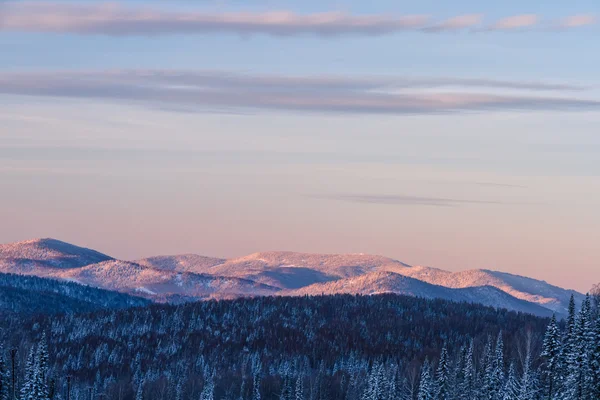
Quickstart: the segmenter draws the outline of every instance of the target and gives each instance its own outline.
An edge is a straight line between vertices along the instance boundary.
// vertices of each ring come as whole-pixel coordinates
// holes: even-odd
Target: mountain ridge
[[[571,294],[580,302],[584,295],[575,291],[561,288],[536,279],[487,269],[481,269],[453,272],[431,267],[413,266],[392,258],[361,253],[345,254],[326,254],[283,251],[256,252],[242,257],[227,259],[188,254],[149,257],[133,261],[119,260],[98,252],[53,239],[35,239],[0,246],[0,272],[14,273],[67,280],[147,298],[157,301],[180,301],[278,295],[312,295],[324,293],[354,293],[367,294],[381,292],[404,293],[431,298],[438,297],[452,300],[477,302],[547,316],[549,312],[565,315]]]

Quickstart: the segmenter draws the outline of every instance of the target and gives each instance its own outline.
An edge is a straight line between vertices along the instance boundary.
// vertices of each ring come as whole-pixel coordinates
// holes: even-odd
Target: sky
[[[600,280],[600,211],[600,91],[598,39],[600,32],[600,4],[596,1],[558,2],[506,0],[502,2],[456,1],[258,0],[140,1],[0,1],[0,243],[48,236],[92,248],[126,260],[162,254],[192,253],[230,258],[260,251],[283,250],[332,253],[371,253],[392,257],[412,265],[425,265],[456,271],[481,267],[525,275],[584,292]]]

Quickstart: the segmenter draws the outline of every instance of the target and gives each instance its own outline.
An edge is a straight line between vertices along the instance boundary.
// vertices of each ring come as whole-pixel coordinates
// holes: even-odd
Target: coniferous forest
[[[582,305],[571,304],[567,320],[546,319],[477,305],[390,295],[364,296],[337,295],[317,297],[279,297],[200,302],[181,305],[160,305],[80,314],[28,317],[11,314],[2,319],[3,348],[0,352],[0,399],[94,399],[181,399],[377,400],[381,399],[424,400],[444,399],[535,400],[540,399],[591,400],[600,398],[600,319],[590,296]]]

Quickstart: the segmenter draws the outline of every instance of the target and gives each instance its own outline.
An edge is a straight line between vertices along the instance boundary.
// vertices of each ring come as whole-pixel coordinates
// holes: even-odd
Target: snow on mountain
[[[46,269],[61,269],[76,268],[113,259],[108,256],[93,250],[76,246],[53,239],[34,239],[36,240],[23,241],[10,244],[0,244],[0,272],[8,272],[37,275],[43,275],[48,272]]]
[[[47,279],[31,276],[0,273],[0,313],[39,314],[69,313],[93,311],[103,309],[116,309],[143,306],[149,304],[148,300],[113,291],[104,290],[61,280]]]
[[[517,299],[510,295],[494,287],[488,286],[473,287],[458,289],[454,289],[431,284],[392,272],[379,271],[335,281],[315,284],[295,290],[282,291],[281,295],[326,295],[346,293],[351,294],[371,295],[383,293],[392,293],[420,297],[430,299],[438,298],[458,302],[479,303],[487,306],[507,308],[511,310],[543,316],[550,316],[553,311],[533,303]]]
[[[584,295],[572,290],[568,290],[548,284],[547,282],[521,276],[496,271],[484,270],[472,270],[456,272],[450,272],[428,267],[414,267],[411,269],[403,272],[403,274],[432,284],[453,288],[464,288],[486,286],[492,286],[501,290],[516,298],[540,305],[562,315],[567,313],[570,296],[574,294],[577,305],[583,301]]]
[[[204,273],[211,267],[224,263],[227,260],[216,258],[208,257],[192,254],[183,254],[185,255],[159,256],[151,257],[135,261],[137,264],[163,270],[182,272]]]
[[[157,269],[131,262],[115,260],[111,260],[77,269],[72,269],[56,272],[53,276],[58,278],[74,280],[85,284],[110,290],[128,293],[153,299],[157,301],[167,301],[171,299],[187,299],[232,298],[244,296],[273,295],[278,289],[243,279]]]
[[[326,282],[348,277],[358,276],[370,272],[389,269],[394,271],[410,267],[398,261],[385,257],[360,254],[313,254],[289,252],[263,252],[249,255],[244,257],[228,260],[205,271],[209,273],[224,276],[233,276],[252,280],[285,289],[295,289],[316,283]]]
[[[574,294],[579,304],[583,298],[583,294],[563,289],[535,279],[489,270],[475,270],[454,272],[428,267],[412,266],[387,257],[362,254],[313,254],[290,252],[262,252],[228,260],[191,254],[152,257],[133,262],[115,260],[103,254],[52,239],[39,239],[0,246],[0,272],[52,277],[164,301],[284,294],[361,293],[393,292],[425,297],[438,297],[464,301],[470,301],[518,310],[529,308],[538,315],[544,315],[546,308],[564,317],[570,296]]]

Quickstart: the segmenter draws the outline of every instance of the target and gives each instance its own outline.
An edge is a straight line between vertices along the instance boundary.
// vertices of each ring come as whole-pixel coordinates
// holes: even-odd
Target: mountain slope
[[[493,286],[519,299],[538,304],[562,315],[566,315],[570,296],[574,294],[577,305],[583,301],[584,295],[572,290],[568,290],[549,284],[544,281],[537,280],[530,278],[496,271],[484,270],[474,270],[462,271],[454,273],[433,268],[421,267],[415,267],[407,271],[402,271],[405,275],[433,284],[453,288],[464,288],[484,286]]]
[[[0,274],[0,313],[13,312],[22,314],[51,313],[68,313],[93,311],[101,309],[117,309],[142,306],[149,304],[148,300],[119,293],[76,284],[75,283],[29,276],[9,274]]]
[[[111,260],[80,268],[61,271],[54,274],[55,277],[103,288],[137,295],[159,301],[167,301],[216,298],[220,299],[247,296],[258,296],[275,294],[277,289],[248,280],[243,279],[164,270],[157,269],[126,261]]]
[[[331,282],[315,284],[296,290],[281,292],[285,295],[317,295],[350,294],[372,295],[376,294],[389,293],[421,297],[428,299],[443,299],[457,302],[478,303],[488,306],[505,308],[516,311],[528,313],[540,316],[550,316],[553,312],[539,305],[518,299],[496,288],[489,286],[455,289],[431,284],[392,272],[372,272],[359,276],[346,278]]]
[[[488,270],[475,270],[454,272],[428,267],[412,266],[387,257],[361,254],[313,254],[290,252],[262,252],[228,260],[191,254],[152,257],[133,262],[115,260],[106,255],[52,239],[39,239],[0,246],[0,271],[77,281],[84,284],[141,296],[158,301],[172,301],[249,296],[261,296],[279,294],[334,292],[353,293],[395,292],[427,297],[433,295],[460,301],[472,301],[520,310],[524,309],[523,301],[555,312],[561,316],[565,316],[570,296],[574,295],[579,304],[584,296],[574,291],[563,289],[535,279]],[[397,275],[412,278],[409,285],[404,289]],[[439,287],[450,289],[474,289],[453,292],[441,291]],[[532,312],[542,316],[544,311],[532,306]],[[436,289],[418,284],[412,280],[429,285],[436,285]]]
[[[36,239],[32,240],[0,245],[0,272],[7,272],[40,275],[46,274],[45,269],[60,269],[77,268],[96,263],[113,259],[108,256],[93,250],[76,246],[53,239]]]
[[[317,283],[326,282],[348,277],[358,276],[370,272],[389,269],[393,271],[411,267],[403,263],[386,257],[358,254],[313,254],[289,252],[263,252],[253,254],[243,257],[229,260],[206,270],[206,273],[250,279],[284,289],[294,289]]]
[[[203,273],[212,267],[223,263],[227,260],[216,258],[208,257],[192,254],[183,254],[185,255],[159,256],[151,257],[135,261],[135,263],[152,268],[170,271],[183,272]]]

